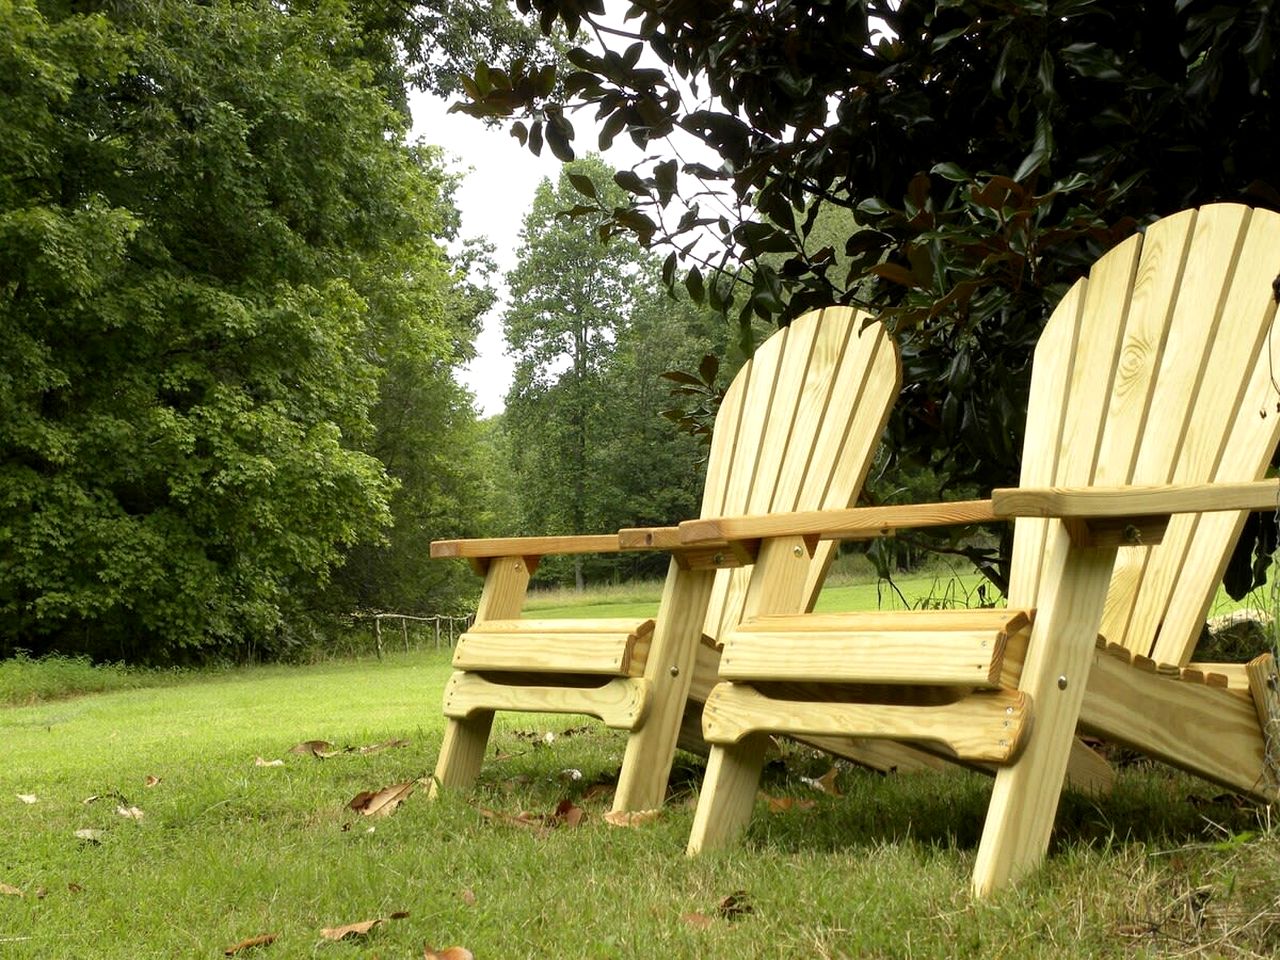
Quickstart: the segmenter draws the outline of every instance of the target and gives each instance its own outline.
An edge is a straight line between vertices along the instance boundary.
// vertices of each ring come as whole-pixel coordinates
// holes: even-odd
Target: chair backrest
[[[1271,331],[1277,308],[1272,283],[1280,272],[1280,214],[1222,203],[1166,217],[1107,253],[1066,295],[1053,314],[1036,348],[1021,476],[1022,486],[1104,486],[1256,480],[1263,475],[1280,435],[1280,336]],[[1164,663],[1187,664],[1244,520],[1243,512],[1175,515],[1160,546],[1120,548],[1101,629],[1107,640]],[[1026,519],[1017,523],[1010,586],[1010,606],[1035,606],[1046,521]]]
[[[741,369],[727,391],[716,419],[702,504],[702,516],[740,515],[852,506],[869,469],[902,378],[897,349],[881,325],[870,321],[870,315],[843,306],[808,313],[770,337]],[[716,580],[703,633],[715,641],[740,621],[751,567],[720,571]],[[814,556],[807,582],[808,609],[812,609],[836,545],[823,541]]]

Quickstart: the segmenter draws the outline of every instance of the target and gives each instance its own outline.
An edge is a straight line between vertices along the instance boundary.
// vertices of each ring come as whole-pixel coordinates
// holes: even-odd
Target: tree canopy
[[[575,70],[540,85],[527,69],[477,69],[461,108],[480,117],[515,117],[514,133],[537,150],[545,140],[559,156],[573,156],[573,109],[592,107],[602,121],[601,149],[624,133],[642,147],[681,128],[722,158],[718,167],[672,159],[646,162],[616,178],[632,200],[612,207],[583,197],[580,211],[652,244],[675,244],[665,275],[676,283],[678,262],[689,292],[746,323],[752,315],[780,322],[831,301],[866,305],[895,327],[905,354],[905,390],[893,418],[893,447],[901,456],[935,466],[944,484],[998,485],[1016,479],[1032,347],[1055,302],[1098,255],[1149,221],[1186,207],[1224,199],[1280,209],[1280,129],[1276,98],[1280,6],[1233,0],[1118,4],[1093,0],[783,0],[754,4],[652,0],[631,4],[626,30],[604,23],[599,0],[517,0],[546,24],[560,23],[582,45],[567,52]],[[815,228],[830,210],[848,211],[844,236],[821,241]],[[710,232],[721,239],[721,253],[700,263],[691,238]],[[727,189],[741,217],[711,207],[704,186]]]
[[[437,238],[448,232],[447,181],[432,154],[404,146],[404,117],[393,109],[342,3],[283,6],[268,0],[79,4],[0,1],[0,356],[0,652],[58,650],[132,659],[174,660],[253,649],[282,653],[297,636],[295,621],[353,544],[376,542],[390,522],[397,485],[385,468],[374,423],[385,418],[408,374],[388,370],[388,358],[435,377],[437,396],[455,394],[448,368],[471,335],[475,309]]]

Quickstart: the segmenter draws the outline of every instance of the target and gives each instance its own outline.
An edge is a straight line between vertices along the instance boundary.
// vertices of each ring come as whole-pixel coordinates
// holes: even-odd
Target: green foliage
[[[706,319],[689,304],[671,301],[659,292],[654,262],[632,241],[620,236],[606,242],[583,220],[563,217],[560,212],[587,195],[612,204],[624,198],[609,169],[595,157],[568,164],[556,186],[543,182],[524,224],[519,264],[509,277],[512,302],[504,317],[506,337],[518,361],[503,423],[512,460],[521,534],[547,534],[613,530],[622,526],[672,522],[693,515],[697,510],[700,454],[695,443],[659,415],[668,395],[660,375],[707,352]],[[652,572],[645,560],[627,559],[595,566],[597,572]],[[552,576],[563,573],[564,564],[544,563]],[[578,560],[574,573],[581,585],[584,570]]]
[[[598,206],[614,229],[679,249],[689,293],[746,322],[752,315],[782,321],[830,301],[865,304],[894,325],[904,350],[905,385],[892,425],[893,449],[938,471],[940,484],[969,481],[987,489],[1017,478],[1032,345],[1054,304],[1097,256],[1144,224],[1182,208],[1225,199],[1280,209],[1280,114],[1276,101],[1280,4],[1217,0],[1124,4],[1092,0],[1010,3],[1003,0],[850,0],[701,5],[694,16],[686,0],[662,0],[633,7],[635,35],[606,34],[606,49],[583,46],[567,53],[577,71],[563,79],[564,93],[519,95],[530,86],[513,73],[510,96],[472,99],[464,108],[478,116],[565,119],[574,107],[593,106],[602,120],[601,148],[624,132],[642,146],[679,128],[701,140],[724,161],[720,168],[685,162],[678,171],[654,160],[618,178],[633,197],[620,211]],[[521,0],[521,6],[572,31],[599,18],[596,6],[583,0]],[[817,243],[817,226],[833,207],[854,215],[844,234]],[[707,184],[731,191],[745,217],[722,216],[705,197]],[[720,236],[724,251],[710,260],[687,243],[709,233]],[[677,76],[704,96],[687,107]],[[664,66],[641,64],[643,46]]]
[[[248,645],[280,654],[304,627],[309,602],[351,545],[375,539],[390,522],[395,485],[373,451],[380,373],[390,355],[412,346],[414,364],[433,364],[442,385],[457,337],[441,290],[452,281],[449,264],[430,237],[442,231],[441,180],[429,158],[401,146],[403,120],[387,106],[339,3],[290,14],[271,2],[108,4],[99,12],[72,12],[63,5],[3,0],[0,39],[0,301],[0,652],[56,650],[135,660],[185,660]]]

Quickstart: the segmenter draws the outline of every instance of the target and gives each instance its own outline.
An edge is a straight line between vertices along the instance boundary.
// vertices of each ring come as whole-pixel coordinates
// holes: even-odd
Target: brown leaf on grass
[[[223,951],[225,956],[233,956],[254,947],[268,945],[274,942],[278,936],[277,934],[264,934],[243,940],[236,944],[228,947]]]
[[[91,795],[82,800],[82,805],[89,805],[96,802],[101,798],[100,795]]]
[[[74,831],[74,836],[83,841],[90,844],[99,844],[105,835],[105,831],[99,829],[83,828]]]
[[[0,883],[0,895],[21,897],[25,896],[24,892],[18,888],[5,883]]]
[[[659,817],[661,811],[657,809],[630,811],[611,811],[603,816],[605,822],[612,826],[621,827],[638,828],[654,821]]]
[[[717,911],[720,916],[730,921],[754,912],[746,891],[739,890],[722,897],[717,906]]]
[[[475,906],[477,902],[477,897],[473,890],[469,888],[464,888],[459,895],[462,902],[467,906]]]
[[[38,796],[33,794],[16,794],[17,798],[24,804],[32,805],[38,803]]]
[[[585,811],[581,808],[574,804],[572,800],[566,799],[561,801],[554,812],[553,817],[557,822],[561,822],[571,828],[578,827],[585,817]]]
[[[323,740],[308,740],[296,744],[287,751],[291,754],[315,756],[322,759],[334,755],[335,751],[334,744]]]
[[[365,816],[389,816],[408,797],[415,787],[415,781],[409,781],[386,787],[376,792],[361,792],[348,803],[347,807]]]
[[[44,900],[48,895],[48,889],[44,886],[39,886],[34,893],[37,900]]]
[[[320,932],[321,938],[332,941],[339,941],[351,937],[362,937],[367,935],[376,927],[385,922],[381,917],[376,919],[349,924],[331,928],[323,928]]]
[[[714,922],[712,918],[702,913],[696,912],[689,912],[681,915],[681,920],[687,925],[696,929],[705,929],[710,927]]]
[[[408,918],[410,915],[410,911],[396,911],[389,914],[389,919],[394,920],[399,920]]]
[[[151,775],[147,775],[144,781],[145,787],[152,788],[158,785],[162,782],[162,778]]]
[[[384,751],[390,749],[406,747],[410,745],[410,741],[405,739],[393,738],[378,744],[371,745],[358,748],[357,752],[363,755],[373,755]]]
[[[767,802],[769,812],[775,814],[787,812],[793,809],[805,811],[813,809],[816,805],[816,801],[809,799],[798,799],[790,797],[774,797],[763,795]]]
[[[257,756],[253,764],[258,767],[279,767],[284,766],[284,761],[280,759],[267,760],[260,756]]]
[[[67,885],[69,893],[78,894],[82,892],[84,888],[78,883],[71,882]]]
[[[143,811],[135,806],[131,806],[117,805],[116,812],[119,816],[137,821],[142,820],[145,815]]]
[[[482,807],[478,808],[482,817],[491,822],[501,823],[526,829],[530,829],[544,837],[548,831],[548,826],[545,818],[525,811],[513,815],[505,812]]]
[[[428,945],[424,945],[424,960],[474,960],[474,956],[470,950],[461,946],[453,946],[437,951]]]

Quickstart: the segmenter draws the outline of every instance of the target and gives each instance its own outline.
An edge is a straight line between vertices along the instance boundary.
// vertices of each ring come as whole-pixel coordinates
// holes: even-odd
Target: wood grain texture
[[[1263,741],[1254,706],[1247,693],[1168,677],[1138,669],[1104,653],[1095,653],[1089,682],[1081,708],[1080,725],[1085,731],[1124,745],[1236,791],[1267,800],[1262,775]]]
[[[929,611],[913,617],[880,613],[864,613],[759,617],[745,622],[726,636],[719,674],[728,681],[760,680],[945,685],[998,688],[1008,634],[1030,629],[1027,615],[1022,611],[991,610],[987,611]]]
[[[1024,516],[1045,517],[1114,518],[1123,519],[1196,512],[1275,509],[1280,500],[1280,480],[1267,479],[1249,482],[1142,485],[1122,487],[1094,487],[1000,488],[992,491],[991,503],[994,515],[1003,518]]]
[[[641,678],[609,680],[599,687],[576,687],[520,685],[509,685],[495,682],[473,673],[455,672],[447,683],[444,696],[444,712],[447,717],[465,719],[477,714],[490,714],[496,710],[512,710],[532,712],[585,714],[599,718],[608,726],[631,731],[641,723],[649,703],[649,690],[647,682]]]
[[[1030,700],[1025,694],[1009,691],[972,694],[953,702],[935,706],[863,702],[774,700],[748,684],[723,683],[717,686],[703,708],[703,735],[714,746],[735,743],[754,731],[765,730],[799,736],[843,736],[926,741],[943,746],[957,758],[996,763],[1009,763],[1022,746],[1024,732],[1029,726]]]
[[[455,649],[453,663],[456,670],[498,671],[516,668],[524,672],[565,673],[584,673],[623,677],[643,674],[654,626],[652,618],[563,621],[498,620],[482,623],[462,635]]]
[[[1264,751],[1262,785],[1273,799],[1280,795],[1280,675],[1273,654],[1265,653],[1251,660],[1246,667],[1249,691],[1262,734]]]
[[[525,537],[433,541],[430,548],[432,558],[492,558],[510,556],[535,556],[582,553],[605,553],[618,552],[621,548],[616,534],[600,535]]]
[[[990,522],[998,519],[989,500],[974,500],[937,503],[805,511],[775,515],[709,518],[682,522],[679,526],[680,540],[689,545],[714,541],[749,540],[783,536],[816,536],[822,539],[847,539],[874,538],[897,529],[902,529]]]
[[[657,808],[663,802],[689,692],[697,677],[698,666],[715,671],[715,657],[709,663],[699,656],[702,649],[702,628],[715,574],[711,571],[684,570],[673,560],[670,564],[644,672],[650,703],[646,716],[629,737],[614,798],[613,810],[619,812]],[[712,681],[704,676],[700,682],[704,684]]]
[[[975,895],[984,895],[1031,869],[1042,860],[1049,840],[1087,681],[1115,554],[1115,549],[1073,548],[1060,520],[1049,521],[1039,603],[1019,687],[1035,704],[1035,726],[1017,763],[998,771],[972,878]]]

